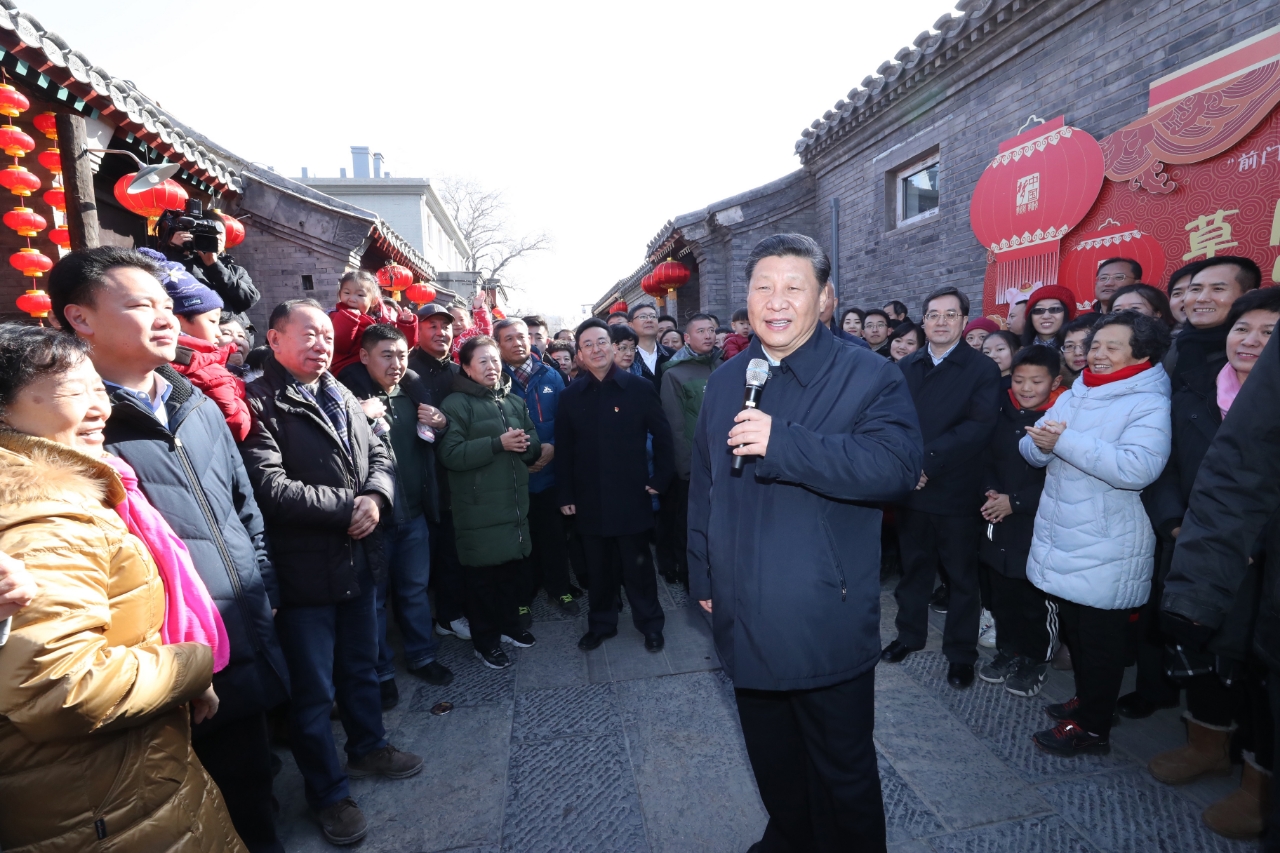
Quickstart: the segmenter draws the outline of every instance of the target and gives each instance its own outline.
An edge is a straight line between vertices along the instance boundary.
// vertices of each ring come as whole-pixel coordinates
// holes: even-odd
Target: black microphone
[[[765,359],[752,359],[747,366],[743,410],[758,408],[764,385],[770,375],[769,364]],[[731,471],[737,473],[742,472],[747,457],[740,455],[735,455],[732,462]]]

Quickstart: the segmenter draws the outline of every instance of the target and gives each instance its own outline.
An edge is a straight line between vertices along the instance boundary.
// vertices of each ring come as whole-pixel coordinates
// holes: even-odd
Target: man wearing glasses
[[[887,340],[890,329],[890,321],[887,313],[879,309],[870,309],[866,313],[863,324],[863,339],[874,352],[887,358],[889,357],[889,345]]]
[[[1095,296],[1097,300],[1094,307],[1095,313],[1106,314],[1110,312],[1112,299],[1117,289],[1142,281],[1142,267],[1137,261],[1126,258],[1113,258],[1104,261],[1099,265],[1095,280]]]
[[[925,645],[928,629],[928,603],[939,564],[946,571],[950,588],[950,601],[946,616],[943,651],[950,664],[946,680],[957,690],[973,684],[980,611],[977,553],[981,528],[973,522],[982,504],[983,453],[996,426],[1001,384],[1000,369],[993,360],[963,343],[962,332],[969,314],[969,298],[952,286],[933,292],[923,303],[924,331],[929,344],[898,362],[915,404],[924,443],[924,465],[915,490],[905,499],[898,512],[898,532],[904,572],[895,592],[899,610],[896,618],[897,638],[882,651],[882,660],[896,664]]]
[[[657,342],[660,333],[659,318],[656,307],[651,304],[642,304],[632,307],[629,316],[629,324],[638,337],[636,356],[640,374],[653,383],[655,390],[660,392],[661,384],[659,379],[661,366],[671,357],[672,353]]]

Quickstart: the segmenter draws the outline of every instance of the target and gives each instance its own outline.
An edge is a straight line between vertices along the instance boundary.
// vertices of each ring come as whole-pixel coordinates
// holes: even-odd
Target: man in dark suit
[[[926,645],[928,626],[928,601],[939,564],[946,570],[951,590],[944,633],[944,653],[950,663],[947,682],[958,689],[973,684],[981,603],[979,590],[977,552],[981,529],[979,513],[982,505],[982,455],[997,423],[1001,385],[1000,370],[993,360],[964,344],[962,334],[970,309],[968,298],[951,286],[933,292],[923,303],[924,327],[928,345],[898,362],[915,403],[924,442],[924,465],[915,489],[898,510],[898,527],[904,574],[894,594],[900,608],[895,621],[899,636],[883,650],[882,659],[895,664]]]
[[[645,648],[654,653],[662,649],[665,618],[657,597],[657,585],[648,534],[655,524],[651,498],[667,489],[674,475],[673,439],[657,393],[649,380],[616,369],[608,325],[597,319],[589,319],[575,330],[580,362],[587,372],[561,393],[555,426],[555,470],[562,514],[576,516],[588,566],[590,608],[588,632],[580,639],[579,648],[590,651],[617,634],[618,611],[615,603],[620,581],[625,588],[636,628],[645,636]],[[649,469],[647,442],[652,436],[653,474]]]

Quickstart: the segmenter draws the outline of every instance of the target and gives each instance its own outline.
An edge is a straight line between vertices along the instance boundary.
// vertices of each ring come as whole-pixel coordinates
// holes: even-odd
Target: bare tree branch
[[[438,186],[441,200],[473,253],[466,266],[469,271],[480,272],[485,279],[497,278],[512,262],[533,253],[550,249],[552,244],[550,237],[543,232],[516,237],[510,234],[505,199],[500,191],[484,189],[475,179],[450,176],[440,180]]]

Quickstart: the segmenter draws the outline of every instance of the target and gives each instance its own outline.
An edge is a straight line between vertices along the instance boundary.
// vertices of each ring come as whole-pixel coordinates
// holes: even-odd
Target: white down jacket
[[[1051,419],[1068,424],[1051,454],[1044,454],[1027,434],[1020,440],[1019,451],[1030,464],[1048,469],[1044,488],[1037,512],[1026,577],[1041,590],[1079,604],[1110,610],[1136,608],[1148,600],[1154,560],[1155,536],[1140,499],[1141,490],[1157,479],[1169,458],[1171,446],[1170,381],[1160,365],[1128,378],[1090,389],[1081,378],[1055,402],[1038,424]]]

